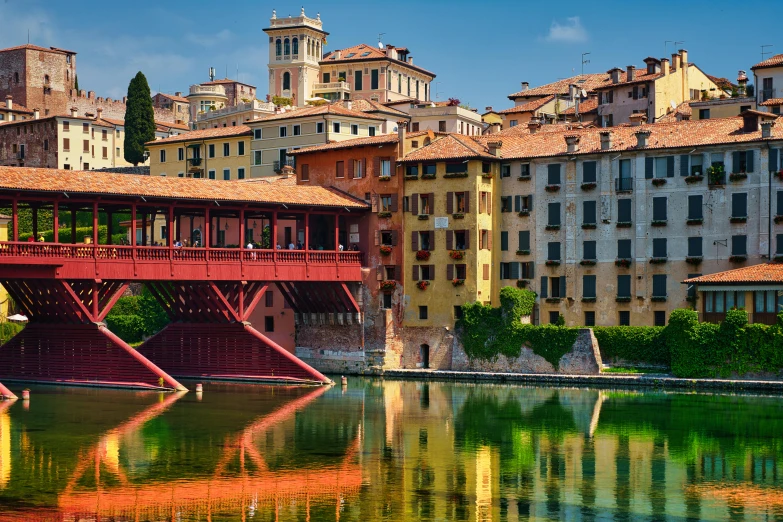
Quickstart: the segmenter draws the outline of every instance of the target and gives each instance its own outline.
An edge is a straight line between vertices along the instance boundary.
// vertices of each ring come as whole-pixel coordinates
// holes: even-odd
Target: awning
[[[783,291],[783,285],[779,284],[753,285],[697,285],[697,290],[703,292],[734,291]]]

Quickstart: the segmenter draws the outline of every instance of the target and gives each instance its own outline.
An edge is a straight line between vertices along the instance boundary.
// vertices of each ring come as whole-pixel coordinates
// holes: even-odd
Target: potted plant
[[[686,224],[689,225],[701,225],[703,222],[703,218],[690,218],[686,220]]]
[[[465,257],[465,252],[461,250],[451,250],[449,253],[449,257],[452,259],[457,260],[461,260]]]
[[[730,222],[733,223],[746,223],[747,221],[747,216],[733,216],[731,217],[730,218]]]
[[[709,167],[708,166],[707,173],[709,180],[709,185],[723,185],[725,172],[724,168],[722,164],[716,164]]]
[[[430,281],[426,280],[421,280],[416,283],[416,287],[420,290],[426,290],[429,285],[430,285]]]
[[[545,229],[549,231],[555,231],[560,230],[560,225],[553,224],[549,224],[545,226]]]
[[[559,303],[561,302],[561,298],[553,297],[549,297],[551,298],[546,298],[546,302],[549,303]]]
[[[386,280],[380,282],[380,289],[383,291],[393,291],[396,287],[397,283],[393,280]]]
[[[545,265],[548,266],[552,267],[554,266],[558,266],[561,264],[560,260],[546,260]]]
[[[455,219],[464,219],[465,216],[464,213],[456,213],[451,216]]]
[[[526,209],[518,212],[518,215],[521,217],[525,217],[530,215],[530,211]]]
[[[453,286],[455,286],[455,287],[464,285],[465,281],[464,279],[453,279],[452,282]]]
[[[775,215],[774,219],[774,223],[777,224],[781,224],[779,223],[783,222],[783,215]]]
[[[659,227],[666,226],[667,222],[667,220],[655,220],[651,221],[651,226],[655,227]]]
[[[685,260],[687,264],[696,265],[702,264],[701,263],[704,257],[700,256],[686,256]]]
[[[597,228],[597,224],[595,223],[583,223],[581,227],[583,229],[595,229]]]
[[[615,260],[615,265],[619,267],[626,268],[630,267],[632,260],[628,258],[619,258]]]
[[[665,302],[667,299],[667,297],[665,296],[652,296],[651,299],[652,302]]]
[[[729,180],[733,182],[738,182],[746,179],[748,176],[746,172],[738,172],[736,173],[731,173],[729,176]]]
[[[747,260],[747,255],[732,255],[728,258],[730,262],[743,262]]]
[[[667,262],[667,257],[653,257],[649,260],[650,264],[663,264]]]
[[[416,253],[416,260],[421,261],[425,261],[430,259],[431,253],[429,250],[418,250]]]
[[[518,255],[528,255],[530,254],[530,250],[528,249],[520,249],[522,250],[517,250],[516,253]]]
[[[580,265],[585,266],[595,266],[597,262],[596,260],[591,260],[593,259],[587,260],[589,259],[584,259],[580,261]]]
[[[685,179],[686,183],[690,184],[699,182],[703,180],[704,176],[701,174],[691,174],[693,175],[686,176]]]
[[[632,222],[628,221],[619,221],[616,223],[616,227],[619,228],[628,228],[632,227]]]
[[[429,215],[427,214],[419,214],[418,217],[419,220],[429,220]]]
[[[381,246],[380,247],[380,252],[383,256],[387,256],[391,254],[393,250],[391,246],[387,245],[383,245]]]
[[[581,189],[585,191],[589,191],[594,189],[597,187],[597,183],[593,182],[589,182],[585,183],[581,183]]]
[[[425,173],[421,175],[421,179],[434,179],[436,178],[436,174],[434,173]],[[449,176],[445,176],[443,177],[447,177]]]
[[[667,183],[667,179],[665,178],[654,178],[652,181],[652,185],[659,187]]]
[[[522,175],[518,176],[518,178],[519,181],[528,181],[530,180],[532,176],[530,175]]]
[[[559,191],[561,186],[558,184],[550,184],[545,186],[545,190],[548,192],[555,192]]]
[[[383,182],[389,181],[391,180],[391,176],[387,175],[382,175],[380,176],[379,177],[379,181],[385,181]]]
[[[596,302],[596,298],[594,297],[583,297],[581,300],[582,302],[587,303],[594,303]]]
[[[389,211],[381,211],[377,213],[378,218],[390,218],[392,215],[393,214]]]
[[[631,301],[631,297],[629,296],[617,296],[615,300],[616,302],[621,303],[627,303]]]

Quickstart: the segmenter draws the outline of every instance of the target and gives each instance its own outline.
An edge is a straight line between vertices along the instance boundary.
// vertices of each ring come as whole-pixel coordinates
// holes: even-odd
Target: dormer
[[[621,75],[623,71],[620,67],[615,67],[606,72],[611,76],[611,78],[612,84],[616,84],[620,82]]]
[[[653,74],[660,73],[661,69],[661,61],[653,57],[648,57],[643,60],[647,67],[647,70],[646,74]]]
[[[743,132],[756,132],[760,130],[762,121],[768,121],[777,119],[777,115],[770,113],[762,112],[755,110],[746,110],[739,115],[743,118]]]

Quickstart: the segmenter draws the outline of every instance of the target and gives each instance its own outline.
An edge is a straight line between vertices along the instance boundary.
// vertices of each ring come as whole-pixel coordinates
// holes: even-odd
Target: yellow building
[[[406,249],[411,255],[406,256],[404,269],[406,302],[404,321],[403,362],[404,366],[437,367],[450,351],[450,331],[461,312],[461,305],[477,301],[498,306],[498,276],[494,275],[499,257],[499,248],[493,248],[493,232],[499,225],[499,190],[494,190],[499,182],[499,143],[490,142],[485,146],[465,135],[449,134],[409,153],[405,151],[398,161],[404,170],[405,186],[403,205]]]
[[[227,180],[244,179],[248,177],[250,170],[250,153],[249,148],[252,132],[250,128],[243,125],[193,131],[146,143],[150,156],[150,175],[201,178]]]
[[[727,97],[725,98],[716,98],[703,101],[694,101],[690,102],[691,113],[691,119],[695,120],[736,117],[747,110],[756,110],[756,102],[754,97],[741,97],[733,98]]]

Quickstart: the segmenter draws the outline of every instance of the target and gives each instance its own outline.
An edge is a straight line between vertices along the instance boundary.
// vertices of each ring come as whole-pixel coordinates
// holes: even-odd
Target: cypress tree
[[[144,161],[145,143],[155,139],[155,130],[154,113],[149,85],[142,72],[138,72],[136,76],[131,80],[128,89],[125,120],[124,159],[135,166]]]
[[[77,98],[80,91],[79,88],[78,75],[75,75],[75,84],[74,88],[77,94]]]

